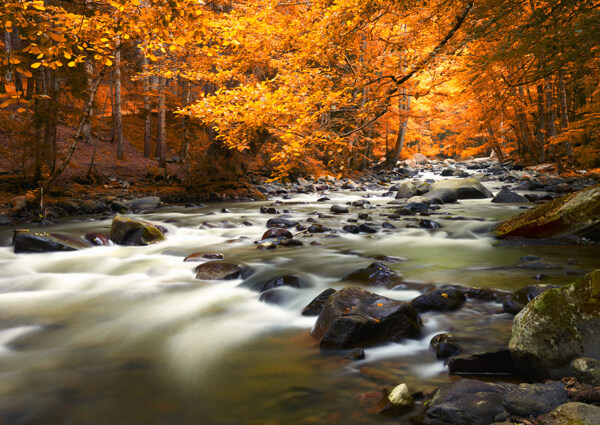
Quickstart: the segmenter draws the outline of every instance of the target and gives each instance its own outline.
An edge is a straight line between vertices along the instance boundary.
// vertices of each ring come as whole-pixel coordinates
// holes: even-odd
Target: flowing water
[[[168,228],[167,241],[146,247],[101,246],[75,252],[15,255],[11,246],[12,228],[3,228],[0,233],[0,424],[152,425],[157,424],[250,424],[399,423],[370,413],[376,393],[385,385],[406,382],[412,390],[430,391],[451,379],[442,363],[428,349],[430,337],[450,329],[461,338],[466,352],[494,350],[508,343],[512,318],[498,304],[470,300],[456,313],[423,313],[423,338],[366,349],[366,360],[348,361],[338,352],[322,352],[309,332],[316,319],[299,315],[303,307],[327,287],[341,288],[340,278],[357,269],[368,266],[380,254],[404,259],[387,265],[419,289],[449,283],[511,290],[540,282],[533,277],[540,272],[517,268],[520,257],[531,253],[566,266],[544,271],[546,283],[565,284],[600,265],[599,248],[587,246],[521,247],[496,247],[489,231],[495,223],[520,211],[518,206],[495,205],[484,199],[444,206],[440,214],[429,216],[443,226],[436,230],[413,228],[411,218],[392,221],[398,228],[371,234],[299,235],[304,247],[258,250],[254,243],[265,232],[268,215],[260,214],[259,207],[273,202],[214,204],[199,208],[165,208],[140,216]],[[227,260],[241,261],[256,270],[247,281],[196,281],[194,269],[199,263],[183,262],[184,256],[196,252],[222,252]],[[329,192],[329,202],[315,202],[319,195],[295,195],[278,206],[303,223],[316,212],[328,213],[330,205],[362,199],[364,192]],[[286,288],[281,306],[259,302],[258,294],[245,286],[289,273],[298,274],[311,284],[305,289]],[[44,230],[80,236],[90,231],[108,231],[110,217],[72,217]],[[318,220],[338,230],[345,220],[367,211],[373,224],[386,221],[383,208],[352,209],[349,215]],[[417,290],[372,289],[393,299],[410,300],[421,293]],[[372,207],[390,202],[379,192],[369,193]],[[567,266],[568,258],[576,259],[577,265]]]

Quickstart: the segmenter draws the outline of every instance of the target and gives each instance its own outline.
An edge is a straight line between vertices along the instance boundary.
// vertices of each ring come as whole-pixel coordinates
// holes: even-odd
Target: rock
[[[441,228],[441,225],[438,223],[434,221],[426,219],[424,219],[419,221],[419,227],[427,229],[437,229]]]
[[[116,215],[113,220],[110,231],[110,239],[115,243],[119,245],[130,245],[139,246],[152,244],[166,239],[159,228],[153,224],[142,220]]]
[[[460,353],[461,352],[461,348],[453,335],[445,333],[436,335],[431,339],[430,344],[430,350],[436,354],[436,358],[441,359],[445,359]]]
[[[13,224],[11,219],[3,214],[0,214],[0,225],[11,225]]]
[[[600,221],[600,185],[596,185],[580,191],[569,194],[544,204],[539,205],[532,209],[517,215],[501,223],[494,229],[494,233],[497,238],[516,237],[539,238],[559,237],[570,235],[586,236],[586,230],[592,230]]]
[[[417,189],[413,183],[409,182],[403,182],[399,187],[395,197],[395,199],[401,199],[410,198],[414,196],[418,193]]]
[[[440,174],[441,176],[450,177],[448,176],[453,176],[457,169],[448,167],[443,170],[442,171]]]
[[[244,268],[238,263],[217,260],[215,261],[211,261],[201,264],[196,267],[196,279],[203,280],[232,280],[248,276],[252,272],[248,269],[244,270]]]
[[[600,362],[599,360],[587,357],[581,357],[574,360],[571,364],[571,368],[578,380],[582,383],[596,387],[600,387]]]
[[[504,349],[494,352],[484,353],[467,356],[460,356],[451,358],[448,362],[449,372],[452,374],[465,376],[482,375],[491,375],[518,376],[519,374],[512,361],[509,349]]]
[[[458,194],[456,190],[448,188],[446,189],[440,189],[432,190],[424,194],[423,197],[429,200],[431,203],[436,204],[455,203],[458,199]]]
[[[264,240],[273,238],[284,237],[289,239],[293,238],[293,234],[288,230],[284,228],[275,227],[271,227],[273,228],[268,229],[262,236],[261,240]]]
[[[273,207],[269,207],[263,206],[260,209],[260,213],[265,214],[280,214],[280,211]]]
[[[491,202],[494,203],[525,203],[530,202],[525,197],[514,192],[510,191],[506,189],[503,189],[495,195]]]
[[[570,375],[570,362],[579,357],[590,357],[600,361],[600,305],[598,301],[600,292],[600,270],[595,270],[582,278],[561,288],[551,289],[546,291],[527,304],[525,308],[515,316],[509,346],[513,360],[522,372],[535,379],[551,378],[555,379]]]
[[[395,406],[400,407],[404,407],[409,408],[414,405],[414,401],[410,392],[406,384],[403,383],[397,386],[392,390],[388,396],[389,402]]]
[[[261,293],[275,288],[284,287],[300,288],[308,286],[306,282],[302,280],[299,276],[295,275],[283,275],[285,276],[277,277],[273,278],[265,282],[261,282],[257,283],[250,288]]]
[[[463,305],[466,299],[462,291],[454,288],[439,288],[431,291],[418,297],[411,301],[411,304],[417,311],[422,312],[433,310],[438,311],[449,311],[458,309]]]
[[[402,278],[396,273],[380,262],[374,262],[365,268],[356,270],[340,280],[346,282],[359,283],[367,285],[380,286],[388,286],[397,284],[402,282]]]
[[[320,223],[315,223],[308,227],[307,231],[312,234],[330,232],[331,230],[332,229]]]
[[[512,314],[516,314],[522,310],[529,302],[542,293],[557,286],[553,285],[529,285],[514,292],[506,297],[503,302],[503,310],[508,313]]]
[[[267,221],[266,226],[269,228],[290,228],[295,226],[299,224],[299,222],[295,220],[291,220],[284,218],[272,218]]]
[[[349,211],[347,207],[335,204],[330,207],[330,212],[333,214],[339,214],[348,213]]]
[[[344,357],[345,359],[354,360],[361,360],[365,359],[365,354],[364,349],[360,348],[356,348],[354,349],[349,351]]]
[[[96,212],[99,208],[98,202],[94,200],[88,199],[87,200],[83,200],[80,204],[81,209],[86,213],[89,214]]]
[[[106,246],[110,244],[110,237],[108,234],[93,232],[89,233],[87,233],[84,237],[84,239],[91,243],[92,245],[101,246]]]
[[[431,191],[442,189],[452,189],[456,190],[458,200],[459,199],[479,199],[492,197],[492,193],[483,186],[480,182],[473,178],[466,178],[462,179],[452,179],[442,180],[431,184]]]
[[[541,425],[589,425],[600,424],[600,407],[588,404],[576,402],[569,402],[558,407],[548,414],[538,419],[538,423]]]
[[[332,288],[328,288],[321,293],[310,302],[303,310],[301,314],[304,316],[318,316],[321,312],[326,302],[331,295],[337,291]]]
[[[424,424],[429,425],[488,425],[493,422],[497,416],[506,412],[502,404],[505,389],[499,385],[481,382],[476,380],[465,379],[444,385],[437,392],[431,401],[425,416]]]
[[[347,233],[358,234],[360,233],[360,226],[356,225],[344,225],[342,228],[343,231]]]
[[[428,163],[428,159],[424,154],[420,153],[416,153],[412,158],[411,160],[414,161],[415,164],[424,164]]]
[[[157,208],[161,203],[161,198],[155,196],[151,197],[148,197],[131,200],[122,201],[126,206],[133,210],[148,210]]]
[[[397,342],[406,338],[416,338],[420,336],[421,321],[415,309],[406,302],[394,300],[372,293],[356,287],[346,287],[330,296],[318,318],[311,334],[320,340],[320,347],[328,349],[342,349],[367,346],[378,343],[389,342]]]
[[[537,416],[550,412],[559,406],[567,402],[567,392],[563,383],[556,382],[550,382],[539,384],[523,384],[507,389],[504,398],[504,406],[509,413],[522,417]]]
[[[377,233],[377,230],[367,224],[363,223],[359,225],[359,231],[363,233],[368,233],[370,234]]]
[[[81,240],[73,238],[67,235],[27,230],[15,230],[13,235],[14,253],[39,253],[65,251],[74,251],[90,247],[90,245]]]
[[[202,261],[206,259],[223,259],[224,255],[221,253],[216,253],[196,252],[198,253],[193,253],[185,257],[183,261],[186,262]]]

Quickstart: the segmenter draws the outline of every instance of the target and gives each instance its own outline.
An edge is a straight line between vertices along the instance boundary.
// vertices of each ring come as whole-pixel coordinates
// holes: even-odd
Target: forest
[[[478,0],[453,1],[335,0],[297,1],[275,0],[225,1],[179,0],[5,0],[1,6],[0,143],[3,176],[40,197],[66,170],[75,169],[82,184],[106,181],[108,174],[127,170],[128,164],[144,164],[134,172],[192,187],[212,181],[251,181],[256,175],[279,180],[311,175],[349,176],[374,167],[393,168],[397,161],[419,152],[429,157],[462,158],[492,155],[528,165],[553,163],[563,172],[600,167],[600,77],[599,62],[600,2],[587,0],[514,1]],[[122,168],[104,170],[111,163]]]

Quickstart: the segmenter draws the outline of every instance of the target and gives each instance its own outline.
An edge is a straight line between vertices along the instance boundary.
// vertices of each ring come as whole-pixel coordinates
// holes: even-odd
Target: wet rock
[[[530,202],[523,196],[518,194],[507,189],[503,189],[495,195],[491,202],[494,203],[523,203]]]
[[[416,186],[411,182],[403,182],[399,187],[395,197],[395,199],[401,199],[410,198],[414,196],[418,193]]]
[[[387,229],[394,229],[397,227],[391,223],[386,221],[387,222],[382,223],[382,228]]]
[[[427,229],[437,229],[441,228],[441,225],[438,223],[434,221],[426,219],[422,219],[424,220],[419,220],[419,227]]]
[[[446,359],[455,355],[459,354],[462,350],[456,339],[453,335],[446,333],[436,335],[431,339],[430,344],[430,350],[433,351],[438,359]]]
[[[507,294],[497,290],[489,288],[470,287],[466,287],[462,289],[462,291],[467,299],[475,299],[483,301],[497,301],[497,300],[507,296]]]
[[[272,218],[267,221],[266,227],[271,228],[290,228],[295,226],[299,224],[300,223],[298,221],[284,218]]]
[[[201,264],[196,268],[196,279],[203,280],[232,280],[244,277],[243,276],[243,269],[241,265],[236,263],[216,260],[218,261],[212,261]]]
[[[407,385],[403,383],[395,387],[390,393],[388,397],[389,402],[393,405],[397,407],[410,408],[414,405],[414,401],[412,396],[409,390]]]
[[[537,422],[541,425],[587,425],[600,424],[600,407],[588,404],[576,402],[569,402],[558,407],[548,414],[538,418]]]
[[[556,285],[529,285],[518,290],[507,296],[503,302],[503,310],[508,313],[513,314],[517,314],[532,300],[537,296],[550,289],[556,288]]]
[[[294,238],[289,239],[285,238],[281,238],[280,242],[279,242],[281,246],[288,247],[296,247],[303,246],[303,242],[298,239]]]
[[[269,280],[265,282],[261,282],[257,283],[250,288],[261,293],[275,288],[286,287],[299,288],[306,287],[309,285],[297,275],[283,275],[285,276],[276,277]]]
[[[74,251],[90,247],[86,242],[69,236],[56,233],[51,233],[28,230],[15,230],[13,237],[14,253],[39,253],[65,251]]]
[[[360,226],[356,225],[344,225],[342,228],[343,231],[347,233],[358,234],[360,233]]]
[[[574,360],[571,364],[571,369],[574,373],[577,378],[581,383],[597,387],[600,387],[600,362],[599,360],[587,357],[581,357]]]
[[[262,236],[261,240],[263,240],[282,237],[290,239],[293,238],[293,234],[288,230],[284,228],[275,227],[271,227],[273,228],[268,229]]]
[[[530,270],[542,270],[559,269],[563,267],[559,264],[540,260],[536,260],[534,261],[529,261],[525,262],[517,267]]]
[[[189,255],[184,258],[184,262],[187,262],[202,261],[206,259],[223,259],[224,255],[221,253],[211,253],[201,252],[197,252]]]
[[[445,168],[441,173],[440,175],[446,177],[448,177],[453,176],[456,171],[458,171],[457,169],[453,168]]]
[[[567,402],[567,392],[563,383],[557,382],[550,382],[541,384],[523,384],[507,389],[504,398],[504,406],[509,413],[522,417],[537,416],[550,412],[559,406]]]
[[[514,365],[508,348],[497,351],[466,356],[460,356],[451,358],[448,363],[449,371],[451,374],[467,376],[480,375],[488,375],[519,376],[518,371]]]
[[[466,178],[462,179],[452,179],[442,180],[431,184],[431,191],[441,189],[452,189],[456,190],[458,200],[459,199],[479,199],[492,197],[492,193],[483,186],[480,182],[473,178]]]
[[[582,278],[561,288],[547,290],[532,301],[516,316],[513,322],[512,334],[509,346],[513,360],[522,372],[531,377],[541,379],[549,377],[555,379],[567,376],[571,373],[570,366],[571,361],[579,357],[590,357],[600,361],[600,305],[598,298],[600,291],[600,270],[595,270]]]
[[[367,285],[380,286],[391,286],[402,282],[402,278],[396,273],[380,262],[374,262],[365,268],[359,269],[351,273],[342,279],[340,280],[346,282],[359,283]]]
[[[330,212],[333,214],[341,214],[348,213],[349,211],[347,207],[341,205],[335,204],[330,207]]]
[[[87,214],[96,213],[99,209],[99,205],[97,201],[89,199],[88,199],[81,201],[80,206],[83,211]]]
[[[90,232],[85,235],[84,238],[86,240],[92,244],[98,246],[106,246],[110,244],[110,236],[107,234],[94,232]]]
[[[265,214],[280,214],[279,210],[273,207],[269,207],[263,206],[260,209],[260,213]]]
[[[360,348],[355,348],[347,353],[344,357],[345,359],[354,360],[361,360],[365,359],[365,354],[364,349]]]
[[[499,238],[514,237],[541,238],[558,237],[570,235],[586,236],[586,231],[592,228],[600,222],[600,184],[580,191],[572,193],[536,207],[513,217],[499,224],[494,230],[495,236]]]
[[[402,301],[393,300],[355,287],[346,287],[330,296],[318,318],[314,328],[311,333],[316,338],[320,340],[320,347],[330,349],[341,349],[367,346],[384,342],[396,342],[406,338],[416,338],[420,336],[421,321],[416,311],[409,304]]]
[[[430,206],[426,203],[422,202],[412,202],[403,207],[412,213],[417,213],[426,212],[430,210]]]
[[[11,225],[13,224],[11,219],[3,214],[0,214],[0,226],[7,225]]]
[[[507,413],[502,404],[505,388],[496,384],[486,383],[475,380],[465,379],[442,386],[437,392],[430,403],[423,422],[427,425],[488,425],[493,422],[498,415]]]
[[[328,227],[320,223],[316,223],[308,227],[307,231],[312,234],[317,233],[323,233],[331,231],[331,228]]]
[[[422,312],[434,310],[435,311],[449,311],[458,309],[463,305],[466,299],[462,291],[454,288],[439,288],[431,291],[418,297],[411,301],[411,304],[417,311]]]
[[[430,191],[424,194],[423,197],[429,200],[430,203],[439,204],[452,203],[457,202],[458,198],[458,192],[454,189],[447,188],[445,189],[438,189]]]
[[[365,233],[374,234],[372,233],[377,233],[377,230],[367,224],[363,223],[364,224],[360,224],[359,227],[360,232]]]
[[[161,203],[161,199],[158,197],[144,197],[144,198],[122,201],[126,206],[132,210],[149,210],[157,208]]]
[[[110,239],[115,243],[119,245],[130,245],[139,246],[152,244],[166,239],[160,229],[155,225],[146,221],[118,215],[114,217],[111,227],[110,234]]]
[[[301,314],[304,316],[318,316],[321,312],[326,302],[330,296],[336,292],[336,290],[332,288],[328,288],[321,293],[310,302],[303,310]]]

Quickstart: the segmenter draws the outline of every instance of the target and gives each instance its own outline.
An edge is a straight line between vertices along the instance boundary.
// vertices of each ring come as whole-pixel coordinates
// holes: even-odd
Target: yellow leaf
[[[154,54],[150,54],[149,53],[148,58],[153,61],[157,61],[158,59]]]
[[[186,41],[186,40],[183,36],[179,36],[174,42],[178,45],[181,46],[185,45]]]
[[[140,4],[139,0],[132,0],[131,3],[135,6],[140,6]]]
[[[42,53],[41,53],[35,58],[37,59],[39,59],[43,58],[44,54]]]
[[[171,51],[175,51],[177,48],[177,46],[175,45],[170,45],[169,50]]]
[[[108,57],[105,62],[106,67],[107,66],[111,66],[113,63]]]
[[[18,108],[17,111],[19,113],[29,112],[29,110],[25,108]]]
[[[21,72],[25,77],[29,78],[33,77],[33,74],[28,70],[24,70]]]
[[[4,108],[15,102],[15,99],[10,98],[1,104],[0,103],[0,108]]]
[[[124,34],[123,37],[124,39],[128,40],[130,37],[130,35],[128,34]]]
[[[33,64],[32,63],[31,68],[36,69],[40,67],[41,65],[41,63],[39,62],[37,62]]]
[[[64,52],[64,57],[67,59],[71,59],[72,57],[72,55],[70,53],[66,52]]]
[[[33,6],[35,9],[42,11],[44,11],[47,9],[42,5],[44,4],[39,4],[43,2],[38,2],[40,3],[34,3]]]
[[[75,67],[76,64],[75,61],[72,61],[68,63],[68,67]]]

